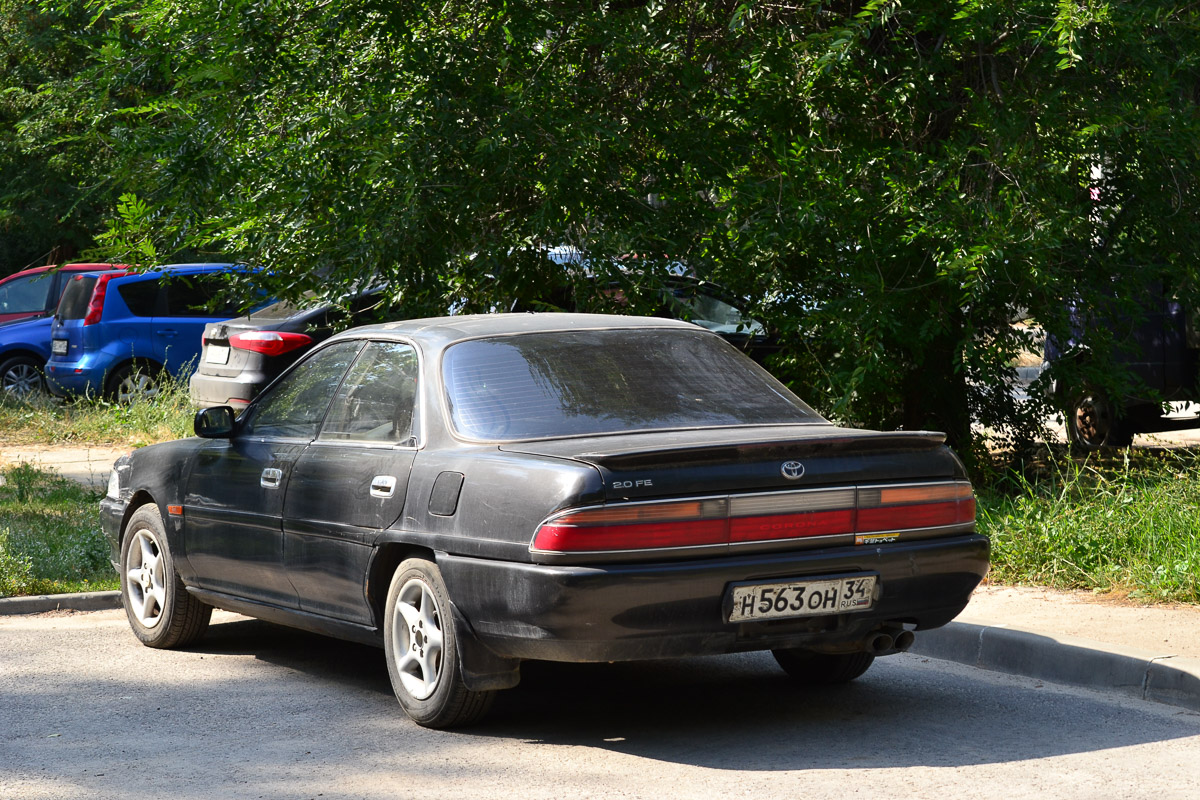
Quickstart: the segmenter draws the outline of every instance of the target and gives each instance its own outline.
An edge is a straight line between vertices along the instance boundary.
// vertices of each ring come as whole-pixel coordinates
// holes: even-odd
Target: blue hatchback
[[[163,374],[181,378],[193,370],[201,350],[203,329],[207,323],[243,313],[239,302],[222,300],[213,306],[234,275],[245,269],[231,264],[181,264],[143,273],[86,273],[73,277],[63,295],[53,322],[50,360],[46,364],[46,385],[55,395],[101,394],[123,402],[156,394]]]

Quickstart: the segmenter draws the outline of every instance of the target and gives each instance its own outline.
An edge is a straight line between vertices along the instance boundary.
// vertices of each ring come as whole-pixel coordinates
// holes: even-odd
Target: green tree
[[[107,154],[88,133],[92,123],[87,112],[94,100],[79,77],[93,65],[93,31],[101,25],[81,2],[17,2],[0,4],[0,166],[0,275],[30,266],[69,261],[94,244],[93,238],[114,198],[105,181]]]
[[[1197,263],[1197,11],[1168,3],[938,0],[911,7],[893,1],[764,3],[731,0],[389,3],[377,0],[93,0],[105,19],[120,20],[72,84],[96,112],[91,134],[105,147],[111,183],[130,193],[106,240],[113,257],[132,242],[167,261],[181,253],[218,253],[271,266],[278,294],[384,279],[409,310],[488,309],[576,278],[544,257],[544,248],[567,243],[583,249],[602,282],[623,280],[634,300],[678,261],[750,299],[785,344],[775,370],[828,415],[858,424],[945,429],[954,445],[971,449],[973,419],[1007,434],[1029,434],[1039,414],[1014,402],[1004,383],[1013,359],[1033,335],[1011,323],[1028,316],[1064,340],[1073,332],[1067,306],[1128,305],[1160,280],[1186,295]],[[1095,357],[1062,365],[1063,380],[1100,382],[1115,392],[1128,382],[1108,368],[1120,333],[1100,325],[1090,333]],[[617,259],[633,254],[639,269],[620,271]]]

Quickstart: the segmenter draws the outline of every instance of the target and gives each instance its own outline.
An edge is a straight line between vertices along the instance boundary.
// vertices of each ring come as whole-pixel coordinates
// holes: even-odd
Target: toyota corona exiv
[[[687,323],[662,319],[568,314],[506,314],[418,320],[358,328],[333,336],[280,376],[238,416],[227,406],[197,412],[194,438],[144,447],[116,461],[101,511],[131,628],[144,645],[182,647],[203,636],[213,607],[382,647],[395,695],[414,722],[433,728],[478,721],[498,691],[518,684],[521,661],[603,662],[770,650],[785,672],[803,683],[839,683],[859,677],[877,657],[906,650],[917,631],[943,626],[960,612],[988,567],[988,542],[975,531],[975,500],[961,463],[936,432],[885,433],[835,427],[718,335]]]

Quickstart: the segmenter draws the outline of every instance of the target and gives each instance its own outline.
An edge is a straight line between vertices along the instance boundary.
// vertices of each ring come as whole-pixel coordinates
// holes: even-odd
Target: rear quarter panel
[[[550,514],[569,505],[596,503],[603,501],[603,484],[599,472],[591,466],[561,459],[500,452],[495,446],[460,451],[419,453],[414,463],[405,511],[398,529],[385,538],[417,541],[452,554],[530,562],[529,546],[538,525]],[[434,514],[430,507],[434,486],[442,473],[458,473],[464,475],[454,514]]]

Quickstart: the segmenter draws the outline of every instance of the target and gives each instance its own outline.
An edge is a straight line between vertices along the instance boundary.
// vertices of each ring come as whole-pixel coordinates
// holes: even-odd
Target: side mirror
[[[234,428],[234,410],[228,406],[218,406],[202,409],[196,412],[194,419],[194,430],[196,435],[205,438],[227,438],[232,435]]]

